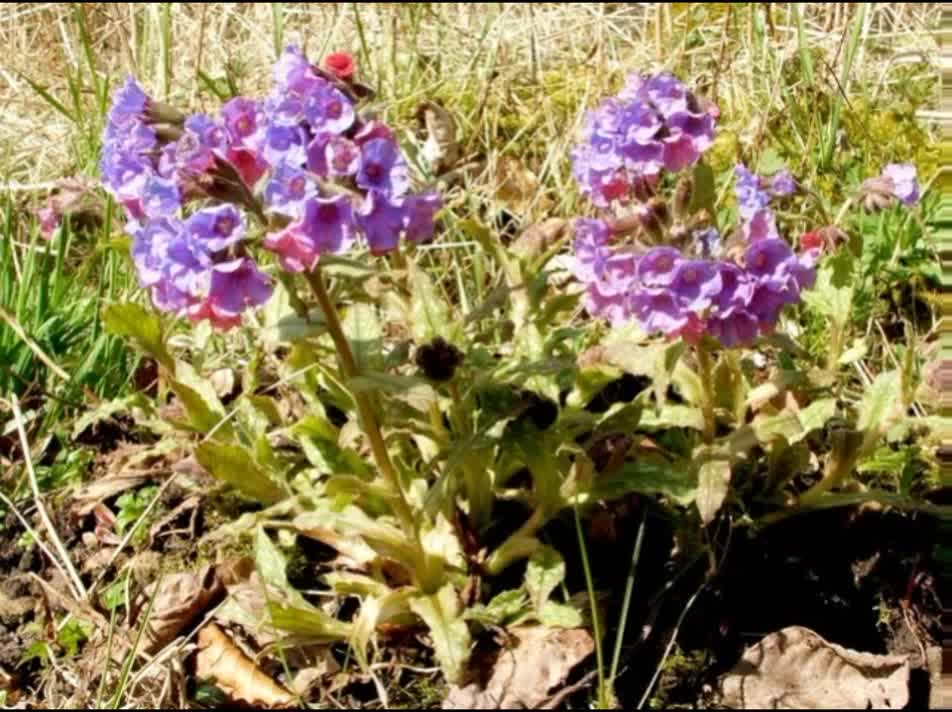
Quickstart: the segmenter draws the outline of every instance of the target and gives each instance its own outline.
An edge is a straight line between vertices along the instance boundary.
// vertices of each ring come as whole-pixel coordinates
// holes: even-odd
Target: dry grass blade
[[[68,553],[59,537],[42,500],[32,460],[30,447],[24,426],[24,422],[17,395],[11,394],[11,402],[16,426],[20,440],[23,456],[36,506],[40,517],[65,570],[76,595],[81,598],[85,597],[86,589],[72,563]]]

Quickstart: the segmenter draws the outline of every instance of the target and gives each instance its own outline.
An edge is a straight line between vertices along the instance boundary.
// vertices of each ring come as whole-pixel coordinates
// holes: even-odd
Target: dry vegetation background
[[[101,77],[116,81],[130,71],[159,95],[193,107],[215,103],[201,77],[219,80],[230,77],[242,92],[255,93],[265,89],[277,48],[288,42],[298,43],[314,56],[333,49],[358,52],[365,78],[375,81],[385,99],[398,98],[405,104],[443,94],[463,122],[464,134],[489,138],[500,115],[518,109],[535,132],[541,129],[552,153],[563,152],[574,126],[545,124],[552,103],[589,102],[609,83],[631,68],[690,64],[697,84],[717,79],[720,92],[754,90],[758,59],[753,35],[747,47],[726,49],[724,26],[750,10],[740,5],[730,17],[725,4],[709,4],[693,30],[702,39],[690,39],[679,20],[692,4],[608,3],[473,3],[364,5],[357,3],[42,3],[10,3],[0,9],[0,112],[0,177],[28,184],[76,170],[75,127],[32,89],[31,80],[65,102],[70,93],[69,77],[80,77],[88,93],[90,60]],[[856,66],[872,82],[883,83],[892,64],[935,55],[931,31],[937,19],[938,4],[880,4],[867,14],[862,53],[873,42],[892,51],[859,56]],[[851,15],[849,3],[804,3],[810,43],[839,57]],[[797,47],[797,28],[775,21],[770,13],[771,50],[793,55]],[[88,39],[77,28],[76,13],[84,18]],[[406,76],[413,73],[412,87],[406,86]],[[513,87],[529,88],[513,96]]]

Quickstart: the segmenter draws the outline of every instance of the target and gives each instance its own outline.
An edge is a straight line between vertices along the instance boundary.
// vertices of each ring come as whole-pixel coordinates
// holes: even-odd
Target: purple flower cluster
[[[744,237],[751,242],[763,239],[774,239],[779,238],[774,214],[769,206],[772,199],[791,195],[796,191],[797,185],[791,174],[785,170],[781,170],[768,179],[754,174],[742,164],[735,166],[735,190],[741,227]]]
[[[236,98],[223,107],[220,121],[200,114],[186,119],[156,104],[131,77],[114,97],[107,119],[100,167],[103,185],[124,206],[128,218],[127,231],[133,236],[132,253],[141,286],[149,290],[156,308],[198,320],[207,319],[217,328],[226,329],[239,324],[244,310],[264,304],[271,296],[271,280],[260,271],[243,244],[245,233],[244,216],[235,206],[227,204],[200,207],[183,219],[180,214],[187,203],[206,195],[226,161],[242,180],[253,180],[256,162],[241,160],[241,153],[254,153],[256,108],[253,102]]]
[[[158,309],[209,321],[222,330],[240,323],[242,311],[265,304],[271,293],[271,281],[258,267],[250,252],[247,219],[258,220],[265,234],[262,247],[276,254],[282,268],[293,272],[314,270],[321,254],[343,252],[362,237],[375,255],[394,250],[402,236],[417,243],[432,239],[435,215],[442,203],[435,192],[411,194],[408,165],[389,126],[360,117],[346,82],[311,65],[301,52],[290,46],[274,67],[274,91],[263,102],[239,96],[225,103],[216,117],[199,113],[187,118],[151,99],[131,77],[114,96],[103,138],[101,167],[102,184],[126,210],[133,242],[133,257],[142,287],[149,289]]]
[[[920,195],[916,167],[912,164],[889,164],[884,169],[881,177],[890,183],[893,195],[906,206],[911,206],[918,202]]]
[[[703,109],[694,95],[675,77],[667,72],[652,76],[632,75],[620,95],[604,100],[598,108],[588,113],[584,125],[584,141],[572,151],[573,173],[584,194],[597,206],[607,207],[615,201],[624,201],[644,183],[653,186],[662,170],[676,172],[694,164],[713,143],[717,108]]]
[[[391,129],[380,122],[361,119],[350,97],[325,75],[316,70],[297,49],[288,47],[274,69],[275,90],[264,104],[267,119],[264,154],[271,168],[264,192],[265,209],[286,221],[284,227],[265,236],[264,247],[276,253],[283,268],[294,272],[313,270],[321,254],[346,252],[361,235],[373,254],[384,254],[396,248],[401,237],[420,243],[432,239],[435,214],[441,206],[441,198],[434,192],[411,194],[409,168]]]
[[[813,285],[817,252],[808,252],[798,257],[783,239],[768,236],[748,245],[741,264],[725,259],[695,259],[670,246],[661,246],[642,251],[613,245],[611,229],[604,220],[578,219],[575,226],[575,275],[586,286],[586,307],[590,314],[604,318],[615,324],[638,320],[646,331],[693,340],[706,333],[716,338],[726,347],[749,344],[760,335],[773,329],[784,306],[798,303],[801,290]],[[706,231],[698,241],[708,241],[717,237]]]
[[[898,201],[909,208],[920,200],[920,189],[918,184],[916,167],[911,164],[889,164],[883,170],[881,175],[867,179],[859,188],[858,194],[854,200],[859,200],[868,211],[874,212],[893,207]]]

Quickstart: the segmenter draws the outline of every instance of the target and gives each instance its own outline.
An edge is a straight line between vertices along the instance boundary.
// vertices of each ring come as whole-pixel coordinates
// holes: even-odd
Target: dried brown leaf
[[[237,382],[234,370],[229,368],[225,368],[214,371],[210,374],[209,379],[217,395],[222,399],[227,399],[235,395]]]
[[[509,156],[499,156],[495,163],[495,188],[496,198],[522,214],[526,211],[530,202],[536,197],[540,189],[538,178],[519,159]]]
[[[177,520],[187,513],[191,513],[189,529],[194,534],[194,515],[200,504],[202,498],[198,495],[193,495],[186,498],[170,512],[157,521],[150,529],[149,534],[149,546],[153,546],[160,535]]]
[[[511,649],[501,651],[484,690],[474,683],[463,687],[451,687],[443,703],[443,709],[537,709],[545,706],[566,682],[573,669],[594,652],[594,642],[589,632],[583,629],[549,629],[538,625],[512,629],[511,633],[519,642]]]
[[[0,623],[8,627],[12,627],[16,628],[22,618],[33,612],[36,602],[31,596],[24,596],[13,598],[8,596],[2,591],[0,591]]]
[[[149,601],[154,595],[155,598],[145,632],[145,650],[150,653],[156,651],[175,638],[178,634],[207,610],[214,600],[222,595],[224,590],[214,566],[207,566],[197,573],[185,572],[164,577],[146,589],[137,601],[137,610],[145,611]]]
[[[430,101],[420,104],[417,110],[417,118],[425,126],[427,137],[423,147],[423,152],[436,174],[440,175],[451,169],[459,162],[461,154],[461,148],[457,138],[457,130],[456,123],[452,115],[443,107],[437,103]]]
[[[528,258],[534,258],[542,255],[565,236],[570,225],[570,221],[560,218],[550,218],[540,223],[535,224],[526,229],[513,243],[511,247],[512,251]]]
[[[907,656],[869,654],[848,649],[828,642],[809,629],[793,626],[769,635],[746,651],[737,665],[721,679],[718,690],[719,704],[734,709],[901,709],[908,703],[910,666]]]
[[[209,624],[200,631],[198,637],[199,651],[196,658],[196,675],[199,679],[212,681],[235,702],[242,702],[249,705],[273,709],[278,708],[289,708],[296,704],[295,697],[264,673],[246,656],[236,646],[216,624]]]
[[[14,705],[18,703],[20,698],[20,688],[18,679],[0,667],[0,689],[5,695],[5,705]]]
[[[72,513],[78,517],[84,517],[92,513],[102,502],[122,493],[140,486],[152,478],[154,474],[151,470],[127,470],[105,476],[86,485],[74,497],[74,502],[72,506]]]

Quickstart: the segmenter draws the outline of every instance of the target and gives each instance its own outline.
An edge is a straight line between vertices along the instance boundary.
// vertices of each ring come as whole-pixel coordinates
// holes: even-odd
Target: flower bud
[[[891,207],[896,204],[895,188],[891,178],[880,176],[866,180],[861,186],[857,198],[868,212],[878,212]]]
[[[422,372],[424,376],[430,380],[438,382],[446,382],[452,380],[456,369],[463,362],[463,355],[461,351],[441,337],[437,337],[431,342],[418,347],[415,356],[415,363]]]
[[[324,68],[332,73],[341,80],[347,81],[352,78],[356,70],[356,62],[351,54],[344,52],[335,52],[326,56],[324,60]]]
[[[687,219],[694,191],[694,183],[693,178],[689,175],[685,174],[679,181],[676,187],[673,203],[674,216],[676,221],[683,221]]]

